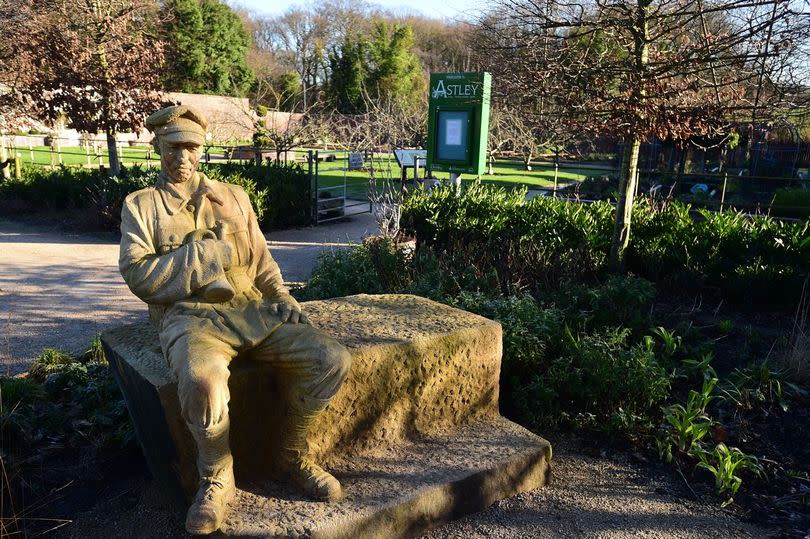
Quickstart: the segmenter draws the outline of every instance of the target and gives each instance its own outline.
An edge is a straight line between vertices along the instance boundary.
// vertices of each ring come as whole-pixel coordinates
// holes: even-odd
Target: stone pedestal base
[[[482,508],[497,499],[544,483],[551,451],[548,443],[498,416],[498,390],[502,344],[501,326],[496,322],[422,298],[405,295],[360,295],[302,304],[312,323],[337,339],[351,350],[353,363],[346,382],[313,427],[308,440],[312,453],[342,480],[348,499],[337,504],[307,502],[272,487],[285,402],[271,367],[237,358],[231,365],[230,389],[231,445],[240,493],[227,526],[232,536],[273,537],[296,529],[301,537],[358,537],[362,526],[380,532],[363,537],[404,537],[430,524]],[[196,447],[180,415],[176,384],[161,353],[156,332],[147,322],[113,329],[102,333],[102,344],[124,395],[149,467],[156,479],[187,496],[196,491]]]

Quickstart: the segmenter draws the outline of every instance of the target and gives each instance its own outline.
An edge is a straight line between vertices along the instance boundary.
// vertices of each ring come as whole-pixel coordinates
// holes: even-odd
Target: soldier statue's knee
[[[308,380],[302,384],[303,394],[307,397],[326,402],[334,396],[348,375],[352,361],[350,352],[343,346],[335,341],[320,344],[317,351],[317,360],[313,362]]]
[[[352,362],[352,358],[351,354],[347,348],[341,345],[339,353],[337,354],[336,365],[339,371],[339,374],[341,381],[345,380],[349,373],[351,366]]]
[[[324,351],[326,357],[325,364],[328,368],[331,375],[340,383],[347,377],[351,367],[352,359],[350,352],[346,347],[336,342],[332,342],[325,346]]]
[[[180,382],[178,388],[183,418],[190,427],[203,430],[210,429],[227,419],[227,406],[230,399],[227,383],[227,375],[224,377],[215,373],[208,373],[203,375],[190,376]]]

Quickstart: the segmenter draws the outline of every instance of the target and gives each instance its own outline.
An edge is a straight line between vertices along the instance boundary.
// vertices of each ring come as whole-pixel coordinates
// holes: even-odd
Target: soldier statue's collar
[[[162,171],[158,177],[155,186],[162,199],[168,214],[173,215],[185,207],[189,202],[194,194],[197,190],[201,180],[201,174],[197,172],[186,182],[184,182],[180,188],[166,176]]]

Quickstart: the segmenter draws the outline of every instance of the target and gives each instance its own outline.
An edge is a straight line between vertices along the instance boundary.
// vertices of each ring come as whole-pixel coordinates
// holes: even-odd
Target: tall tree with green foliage
[[[218,0],[169,0],[165,5],[167,16],[166,34],[169,52],[169,69],[164,82],[167,89],[184,92],[242,96],[252,87],[255,77],[245,61],[251,38],[239,16],[229,7]]]
[[[369,51],[372,68],[368,80],[368,87],[370,95],[375,98],[388,99],[405,104],[412,104],[418,102],[421,94],[426,91],[426,82],[420,60],[413,51],[414,45],[414,35],[411,26],[392,25],[382,20],[375,27],[371,37]]]
[[[368,74],[367,58],[369,45],[365,39],[358,37],[347,37],[339,49],[329,55],[331,76],[327,89],[327,94],[335,109],[343,113],[352,114],[364,111],[364,91]]]
[[[379,21],[368,37],[347,35],[340,47],[335,49],[330,56],[330,76],[328,86],[328,94],[334,106],[339,112],[352,114],[367,112],[367,100],[393,102],[408,108],[418,103],[426,90],[426,81],[420,60],[413,51],[414,45],[413,30],[408,26],[391,25],[385,21]]]

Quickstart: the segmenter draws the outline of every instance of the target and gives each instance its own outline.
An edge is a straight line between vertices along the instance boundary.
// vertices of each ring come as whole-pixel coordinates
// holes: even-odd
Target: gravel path
[[[128,290],[118,270],[118,241],[90,236],[71,234],[0,220],[0,367],[3,373],[16,373],[25,371],[36,356],[46,347],[57,347],[73,352],[81,352],[95,334],[108,327],[123,324],[145,315],[146,306]],[[286,282],[302,282],[308,279],[319,254],[325,250],[344,248],[376,232],[376,224],[370,214],[360,214],[345,222],[325,226],[279,231],[267,235],[271,252],[279,264]]]

